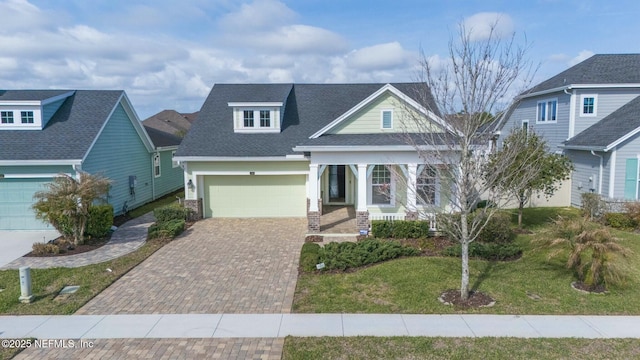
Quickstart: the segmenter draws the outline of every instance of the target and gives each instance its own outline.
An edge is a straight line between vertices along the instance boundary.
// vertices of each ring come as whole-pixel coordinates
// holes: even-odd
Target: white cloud
[[[500,38],[511,35],[514,31],[514,25],[513,21],[509,15],[505,13],[489,12],[481,12],[468,17],[463,20],[463,25],[466,32],[469,32],[470,36],[470,40],[475,41],[486,40],[491,36]]]
[[[0,28],[0,33],[11,33],[17,31],[23,31],[39,27],[50,23],[50,21],[46,15],[41,12],[39,8],[31,4],[26,0],[9,0],[0,2],[0,13],[2,17],[2,20]]]
[[[257,0],[250,4],[242,4],[239,11],[228,14],[220,21],[221,26],[227,30],[237,32],[248,32],[256,30],[271,29],[283,24],[291,24],[296,17],[296,14],[284,4],[278,1],[270,0]]]
[[[389,43],[381,44],[355,50],[347,56],[347,64],[351,67],[360,70],[386,70],[405,66],[409,63],[411,56],[408,52],[404,50],[400,43],[396,42]]]
[[[594,55],[594,52],[593,52],[589,50],[581,50],[578,55],[569,60],[569,65],[572,66],[577,64],[585,60]]]

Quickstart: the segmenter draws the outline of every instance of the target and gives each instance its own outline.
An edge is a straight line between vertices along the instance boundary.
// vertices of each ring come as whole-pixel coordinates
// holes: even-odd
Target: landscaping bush
[[[581,195],[582,201],[582,206],[583,216],[591,220],[600,219],[605,210],[606,205],[602,198],[599,194],[593,193],[584,193]]]
[[[348,268],[353,268],[384,261],[403,256],[412,256],[420,254],[418,250],[410,247],[406,247],[395,241],[388,241],[377,239],[368,239],[356,243],[352,242],[334,243],[336,242],[329,243],[320,249],[318,262],[324,262],[326,271],[336,269],[344,270]]]
[[[154,209],[154,215],[158,223],[167,222],[173,220],[186,220],[189,216],[189,210],[181,205],[177,204],[173,204],[171,205],[165,206]]]
[[[605,213],[603,217],[604,224],[613,228],[620,229],[634,229],[637,224],[628,214],[624,213]]]
[[[509,214],[502,212],[496,212],[479,234],[476,240],[477,241],[485,243],[506,244],[512,243],[516,236],[515,232],[511,229],[511,217]]]
[[[92,205],[89,209],[89,215],[86,226],[85,234],[92,237],[103,237],[108,234],[113,224],[114,213],[112,205],[108,204],[102,204],[100,205]]]
[[[408,238],[424,238],[430,236],[430,225],[428,221],[418,221],[396,220],[392,221],[384,220],[374,220],[372,223],[372,235],[377,238],[393,238],[397,239]]]
[[[32,253],[35,255],[55,254],[59,254],[60,253],[60,249],[56,244],[50,243],[43,243],[37,242],[32,245]]]
[[[148,230],[148,238],[150,239],[166,237],[173,238],[177,236],[183,232],[185,227],[185,219],[173,219],[173,220],[162,222],[158,222],[150,226]]]
[[[319,253],[321,248],[319,244],[313,243],[307,243],[303,244],[300,256],[300,266],[304,272],[312,272],[316,270],[316,266],[319,262]]]
[[[478,258],[493,261],[501,261],[513,259],[519,257],[522,253],[522,249],[515,244],[485,243],[473,242],[469,244],[469,256],[473,258]],[[461,245],[457,244],[444,250],[443,253],[446,256],[450,256],[461,257]]]
[[[628,216],[634,223],[634,228],[637,228],[640,224],[640,202],[635,201],[637,202],[629,202],[625,203],[624,208],[625,206],[625,211]]]

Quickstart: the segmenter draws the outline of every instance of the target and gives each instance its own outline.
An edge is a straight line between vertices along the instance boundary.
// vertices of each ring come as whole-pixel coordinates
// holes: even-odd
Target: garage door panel
[[[33,198],[34,193],[45,188],[42,186],[53,179],[2,179],[0,182],[0,229],[7,230],[30,230],[51,229],[49,225],[35,218],[35,213],[31,207],[34,201]]]
[[[274,175],[254,176],[205,176],[205,216],[210,217],[304,217],[306,213],[306,206],[305,175],[288,175],[284,176]]]

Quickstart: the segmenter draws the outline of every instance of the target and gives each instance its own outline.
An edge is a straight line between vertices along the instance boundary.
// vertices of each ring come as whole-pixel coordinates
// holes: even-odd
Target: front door
[[[329,202],[334,203],[344,203],[346,199],[345,172],[345,165],[329,165]]]

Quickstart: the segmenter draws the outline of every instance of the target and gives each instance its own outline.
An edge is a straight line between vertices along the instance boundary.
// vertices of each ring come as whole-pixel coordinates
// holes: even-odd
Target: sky
[[[415,81],[421,56],[436,62],[447,58],[448,43],[461,23],[479,38],[483,37],[489,25],[497,22],[499,33],[507,35],[514,34],[518,44],[528,44],[528,60],[539,66],[532,83],[540,82],[597,53],[640,53],[640,0],[532,0],[526,1],[500,0],[397,0],[393,2],[374,0],[147,0],[0,0],[0,89],[125,89],[141,120],[165,109],[187,112],[198,111],[215,83],[334,83]]]

